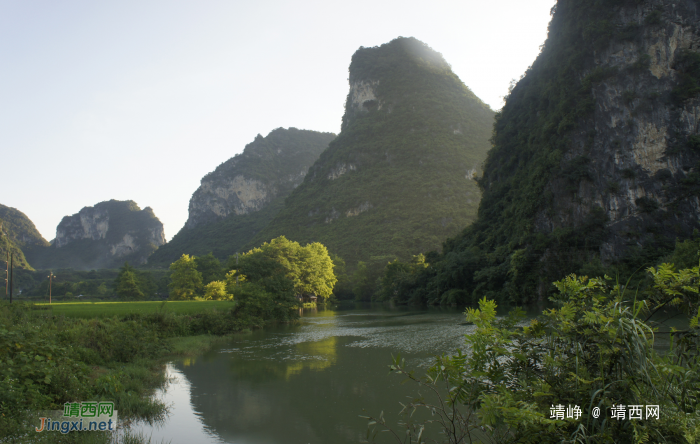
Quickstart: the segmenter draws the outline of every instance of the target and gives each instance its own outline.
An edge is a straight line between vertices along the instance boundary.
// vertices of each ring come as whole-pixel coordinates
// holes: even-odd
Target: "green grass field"
[[[141,302],[83,302],[55,303],[51,304],[45,303],[38,303],[34,305],[43,310],[49,310],[55,315],[62,315],[74,317],[87,318],[119,316],[132,313],[152,313],[160,310],[183,314],[188,314],[202,312],[213,309],[224,310],[229,309],[234,306],[234,303],[229,301],[145,301]]]

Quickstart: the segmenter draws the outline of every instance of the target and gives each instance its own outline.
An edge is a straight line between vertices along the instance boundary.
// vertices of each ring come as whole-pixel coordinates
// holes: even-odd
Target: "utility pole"
[[[9,283],[9,268],[10,254],[8,250],[7,254],[6,269],[6,273],[5,284],[6,282],[5,294],[6,298],[8,297]]]
[[[237,267],[236,269],[236,287],[238,287],[239,274],[238,269]],[[238,259],[239,255],[237,251],[236,253],[236,266],[238,266]]]
[[[49,303],[51,304],[52,283],[52,279],[57,276],[55,276],[51,270],[49,277],[48,275],[47,277],[48,277],[50,282],[49,289]]]

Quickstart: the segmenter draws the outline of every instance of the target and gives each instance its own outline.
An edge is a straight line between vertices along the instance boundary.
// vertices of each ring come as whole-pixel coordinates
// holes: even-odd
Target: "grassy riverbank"
[[[114,435],[97,432],[72,432],[63,436],[57,432],[36,433],[33,428],[38,425],[37,410],[63,410],[63,403],[85,401],[114,401],[120,420],[136,420],[157,421],[167,413],[165,406],[151,399],[152,390],[165,385],[163,364],[174,357],[199,354],[227,335],[263,326],[273,320],[243,304],[226,303],[226,307],[206,302],[212,309],[193,311],[198,302],[191,302],[187,313],[177,313],[172,307],[186,307],[169,302],[153,312],[147,304],[143,310],[131,310],[116,316],[119,306],[107,304],[77,304],[86,307],[101,307],[103,313],[86,319],[85,310],[62,303],[49,309],[28,304],[2,302],[0,306],[0,442],[110,442]],[[128,434],[119,436],[119,442],[145,442]],[[54,309],[64,309],[63,304],[68,311],[59,315]],[[105,312],[113,311],[111,317],[104,316]]]
[[[66,302],[49,304],[45,303],[34,304],[34,309],[49,310],[54,315],[63,315],[73,317],[88,318],[120,316],[138,314],[145,314],[161,312],[170,312],[178,314],[186,314],[190,315],[214,309],[221,310],[231,309],[235,303],[231,301],[135,301],[131,302]]]

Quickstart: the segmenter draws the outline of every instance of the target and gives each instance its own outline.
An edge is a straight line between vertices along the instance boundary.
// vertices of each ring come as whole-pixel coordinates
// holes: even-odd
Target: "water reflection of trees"
[[[339,363],[338,348],[343,346],[344,338],[329,337],[318,341],[297,343],[290,347],[288,359],[276,359],[275,351],[263,347],[256,349],[253,356],[198,363],[189,367],[179,366],[181,370],[191,383],[192,391],[190,402],[207,429],[217,434],[228,443],[243,440],[254,442],[285,442],[284,437],[304,436],[308,442],[326,442],[339,432],[347,437],[349,442],[356,442],[363,426],[358,419],[352,426],[347,424],[347,411],[338,408],[337,399],[351,397],[352,420],[363,405],[359,403],[359,398],[366,390],[365,384],[354,379],[323,371]],[[344,353],[350,352],[352,357],[343,359],[359,365],[361,361],[360,356],[368,353],[359,349],[343,347]],[[348,372],[357,373],[358,369],[350,366]]]
[[[299,326],[280,327],[254,333],[225,350],[199,358],[194,365],[177,367],[191,383],[190,403],[206,428],[217,434],[226,442],[304,442],[357,443],[365,432],[366,422],[359,418],[365,408],[372,412],[383,410],[387,418],[396,418],[401,405],[387,406],[386,399],[401,399],[406,391],[396,378],[388,378],[386,372],[393,351],[388,345],[405,342],[407,333],[427,322],[424,311],[394,310],[366,310],[352,312],[352,317],[345,316],[339,324],[337,313],[320,309]],[[451,336],[461,345],[464,328],[453,315],[454,310],[431,318],[436,332],[455,331],[446,337],[448,341],[441,347],[443,339],[428,341],[436,344],[428,353],[448,351],[452,348]],[[380,328],[384,342],[357,346],[358,337],[338,335],[338,327],[347,329],[349,325],[363,329]],[[411,326],[409,330],[394,327]]]
[[[229,378],[254,382],[267,382],[278,379],[288,381],[295,375],[302,373],[305,369],[314,372],[322,371],[336,364],[338,340],[336,337],[329,337],[320,341],[298,343],[291,349],[288,355],[282,356],[278,353],[265,353],[264,349],[255,349],[255,359],[248,359],[243,353],[240,359],[233,359],[229,361],[229,367],[227,373]]]

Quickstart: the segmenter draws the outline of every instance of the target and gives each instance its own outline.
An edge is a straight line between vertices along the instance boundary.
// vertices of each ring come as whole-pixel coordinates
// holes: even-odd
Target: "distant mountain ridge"
[[[353,55],[349,70],[349,88],[341,132],[309,170],[304,182],[286,198],[284,209],[246,247],[254,246],[281,235],[299,242],[319,241],[351,264],[379,256],[397,256],[405,258],[413,254],[438,248],[444,239],[457,233],[475,218],[480,194],[475,178],[490,146],[489,141],[495,113],[459,80],[441,54],[414,38],[399,38],[379,47],[360,49]]]
[[[27,259],[36,268],[65,268],[84,269],[115,268],[127,261],[135,265],[146,263],[148,258],[157,248],[165,243],[163,226],[150,207],[142,209],[133,201],[111,201],[101,202],[91,207],[85,207],[72,216],[65,216],[57,227],[56,237],[50,247],[33,247],[26,250]]]
[[[270,221],[283,205],[285,199],[303,180],[310,166],[337,135],[307,130],[277,128],[264,137],[259,135],[238,154],[219,165],[216,169],[202,178],[200,187],[194,192],[189,204],[189,216],[185,225],[171,241],[159,249],[149,260],[149,266],[167,266],[179,258],[183,253],[199,255],[211,252],[223,259],[236,252]]]

